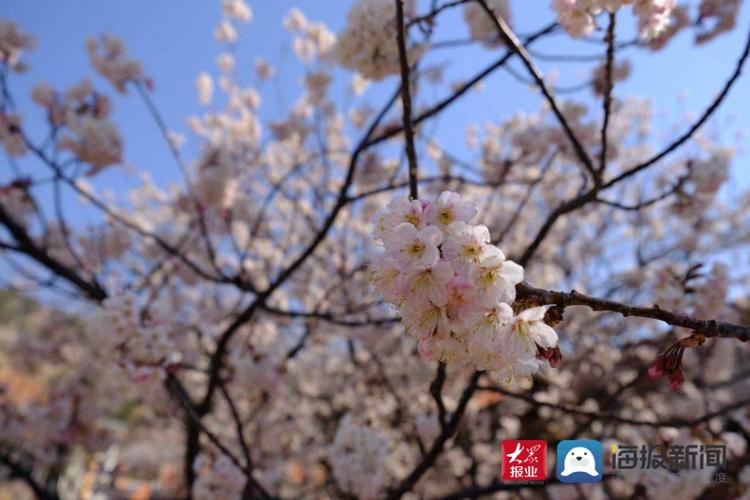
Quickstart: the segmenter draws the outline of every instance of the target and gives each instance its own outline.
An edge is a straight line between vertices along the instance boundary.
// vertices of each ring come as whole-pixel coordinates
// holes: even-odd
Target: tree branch
[[[106,292],[96,280],[89,281],[79,275],[77,272],[51,256],[34,242],[23,227],[15,221],[2,205],[0,205],[0,223],[5,227],[16,242],[16,246],[21,252],[39,263],[44,267],[68,281],[82,291],[90,298],[98,302],[104,300],[107,296]]]
[[[446,424],[446,414],[447,414],[444,402],[442,396],[442,391],[446,377],[446,365],[442,362],[438,362],[438,365],[435,378],[434,379],[430,386],[430,391],[435,401],[438,412],[438,419],[441,429],[444,429]]]
[[[412,125],[412,111],[410,71],[407,53],[404,24],[403,0],[394,0],[396,5],[397,37],[401,78],[401,83],[402,119],[404,131],[408,164],[410,197],[413,199],[418,199],[418,194],[417,175],[418,169],[416,153],[414,143],[414,131]]]
[[[439,456],[443,451],[446,443],[456,432],[461,419],[471,398],[478,387],[479,380],[483,372],[475,370],[468,384],[462,393],[457,406],[449,421],[440,434],[436,439],[428,452],[406,478],[388,494],[387,499],[397,499],[402,497],[406,493],[413,488],[426,471],[430,469]]]
[[[613,84],[613,69],[615,46],[615,34],[616,12],[609,12],[609,23],[606,36],[607,44],[607,49],[605,67],[605,86],[602,104],[603,108],[603,121],[601,129],[601,148],[599,162],[599,171],[600,175],[604,172],[606,165],[607,158],[608,140],[607,135],[611,111]]]
[[[479,82],[497,69],[501,67],[514,55],[514,51],[508,50],[503,56],[460,86],[455,92],[414,118],[413,124],[418,125],[424,121],[438,114],[448,107],[471,89]],[[370,147],[385,141],[397,135],[403,131],[403,125],[388,128],[380,133],[368,139],[366,146]],[[524,41],[524,46],[528,46],[540,38],[554,31],[558,27],[557,23],[552,23],[527,37]]]
[[[672,312],[662,309],[657,305],[650,307],[634,306],[610,300],[598,298],[582,294],[574,290],[570,292],[550,291],[533,287],[527,283],[523,282],[516,286],[517,299],[535,299],[541,304],[556,305],[563,308],[579,305],[586,306],[595,311],[607,311],[621,314],[626,317],[631,316],[661,320],[669,325],[686,328],[702,334],[707,337],[734,338],[744,342],[750,339],[750,326],[737,325],[715,320],[702,320],[686,315]]]
[[[658,427],[692,427],[706,422],[716,417],[724,416],[730,411],[750,404],[750,398],[744,398],[719,409],[694,418],[673,417],[658,421],[654,421],[623,417],[613,414],[598,412],[587,411],[571,406],[550,403],[534,399],[532,395],[516,393],[499,386],[480,386],[479,390],[494,392],[512,398],[522,400],[534,406],[542,406],[572,414],[588,417],[592,420],[612,421],[618,423],[637,426]]]
[[[487,4],[485,0],[476,0],[493,22],[501,38],[520,58],[549,104],[553,112],[563,128],[566,135],[570,141],[576,154],[583,165],[596,181],[599,177],[589,156],[565,117],[562,113],[556,100],[541,74],[534,64],[529,54],[515,34],[503,19],[497,16]]]
[[[712,102],[699,118],[687,131],[657,154],[649,159],[627,170],[604,184],[603,188],[609,187],[628,177],[632,176],[656,163],[673,152],[690,139],[695,134],[720,106],[741,74],[742,70],[750,52],[750,32],[748,32],[748,36],[742,53],[736,64],[735,69],[729,79],[727,80],[722,89]]]
[[[309,244],[292,263],[281,272],[269,287],[258,295],[227,328],[220,336],[210,362],[208,383],[205,395],[198,406],[199,413],[205,414],[210,410],[214,394],[217,388],[224,356],[227,350],[229,342],[236,332],[253,317],[258,308],[264,305],[266,300],[313,254],[320,244],[324,241],[341,211],[349,202],[348,191],[354,179],[354,175],[360,155],[369,147],[370,138],[396,100],[400,92],[399,88],[383,107],[353,151],[349,164],[347,174],[334,206],[315,236]]]
[[[3,451],[0,454],[0,465],[6,467],[10,473],[11,477],[17,478],[23,481],[32,491],[36,497],[41,500],[57,500],[59,497],[57,492],[49,490],[37,482],[33,475],[32,470],[12,458]]]

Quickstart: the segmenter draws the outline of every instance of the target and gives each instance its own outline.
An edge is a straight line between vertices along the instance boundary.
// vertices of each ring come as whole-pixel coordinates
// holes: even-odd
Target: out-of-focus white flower
[[[242,0],[223,0],[222,5],[222,11],[225,16],[244,22],[250,22],[252,19],[252,9]]]
[[[214,36],[215,40],[221,43],[234,43],[237,39],[237,32],[232,23],[227,20],[222,20],[217,26],[214,31]]]
[[[350,87],[353,93],[358,96],[362,95],[370,84],[369,80],[358,73],[355,73],[352,77]]]
[[[108,121],[88,116],[84,116],[68,123],[70,132],[63,136],[59,143],[59,148],[68,150],[75,155],[82,161],[91,164],[92,168],[88,171],[86,175],[94,175],[105,167],[122,162],[122,150],[123,144],[119,133],[112,123]]]
[[[93,38],[86,39],[86,48],[94,68],[116,88],[119,92],[124,93],[126,84],[131,81],[139,81],[143,79],[141,62],[126,58],[125,47],[120,39],[110,34],[104,34],[99,39]]]
[[[389,441],[370,427],[359,425],[348,415],[340,421],[333,443],[328,451],[328,458],[332,466],[334,476],[338,484],[344,491],[355,494],[359,497],[365,499],[372,499],[378,497],[387,478],[387,468]]]
[[[494,47],[502,44],[496,27],[493,21],[481,6],[475,2],[468,2],[464,5],[463,12],[464,18],[469,27],[471,38],[482,42],[482,44],[488,47]],[[510,9],[507,0],[487,0],[488,7],[492,10],[496,17],[502,18],[506,23],[510,24]]]
[[[309,102],[314,105],[320,105],[324,100],[332,78],[330,74],[326,71],[315,71],[306,74],[304,78],[304,84],[307,90]]]
[[[705,197],[709,197],[717,193],[728,177],[729,171],[729,165],[734,153],[731,149],[720,149],[713,152],[708,158],[704,159],[693,160],[690,165],[690,171],[689,178],[695,186],[696,192],[699,196]]]
[[[219,498],[238,498],[242,496],[242,490],[246,479],[243,471],[236,467],[228,457],[224,455],[220,455],[213,461],[205,455],[200,455],[194,463],[194,468],[197,476],[193,488],[195,497],[200,499]]]
[[[212,77],[207,72],[201,72],[196,79],[195,85],[198,96],[198,100],[201,105],[206,106],[210,105],[213,97],[214,86]]]
[[[27,149],[26,144],[22,133],[21,124],[21,115],[16,113],[8,114],[0,113],[0,139],[7,153],[11,156],[21,156],[27,153]]]
[[[57,98],[56,92],[54,90],[51,86],[45,83],[39,83],[33,88],[31,96],[35,103],[44,108],[50,108],[55,106]]]
[[[234,69],[235,65],[235,59],[233,55],[228,53],[221,53],[217,58],[216,62],[218,69],[224,73],[229,73]]]
[[[259,56],[255,61],[255,70],[257,78],[262,81],[267,80],[274,76],[275,72],[275,68],[268,63],[269,62]]]
[[[22,52],[33,48],[35,44],[35,40],[33,36],[23,33],[13,21],[0,19],[0,63],[4,63],[11,69],[19,73],[25,71],[26,65],[20,60]]]
[[[283,26],[287,31],[294,32],[300,31],[304,30],[307,24],[307,20],[305,16],[297,7],[291,9],[283,21]]]
[[[633,12],[638,18],[639,31],[641,39],[648,40],[655,38],[668,27],[671,15],[676,6],[676,0],[552,0],[552,7],[558,14],[558,21],[569,34],[574,37],[582,37],[590,33],[594,28],[594,16],[605,10],[614,11],[628,4],[632,4]]]
[[[396,10],[394,2],[387,0],[358,0],[349,11],[345,28],[340,34],[336,47],[336,56],[339,63],[344,67],[355,70],[367,79],[380,80],[389,75],[398,73],[400,67],[397,40],[397,26],[395,20]],[[424,51],[424,46],[408,47],[407,57],[410,63],[414,63]],[[407,0],[405,4],[405,16],[413,12],[414,0]]]

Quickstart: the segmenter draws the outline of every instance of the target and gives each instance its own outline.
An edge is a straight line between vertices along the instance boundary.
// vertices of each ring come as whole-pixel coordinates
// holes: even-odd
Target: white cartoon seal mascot
[[[566,477],[573,473],[582,472],[594,476],[598,476],[600,472],[597,472],[594,456],[591,451],[584,447],[574,447],[566,454],[564,462],[564,468],[560,475]]]

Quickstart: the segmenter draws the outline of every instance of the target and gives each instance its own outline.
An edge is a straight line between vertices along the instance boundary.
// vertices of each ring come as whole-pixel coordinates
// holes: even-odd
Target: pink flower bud
[[[555,368],[558,366],[562,358],[561,352],[558,346],[550,348],[544,348],[537,345],[538,351],[537,357],[544,359],[549,363],[550,367]]]
[[[651,365],[648,370],[648,374],[651,379],[657,379],[665,375],[663,365],[663,361],[661,357],[658,357]]]
[[[671,373],[668,380],[669,385],[673,390],[677,390],[681,387],[684,382],[684,375],[682,369],[678,367],[678,369]]]

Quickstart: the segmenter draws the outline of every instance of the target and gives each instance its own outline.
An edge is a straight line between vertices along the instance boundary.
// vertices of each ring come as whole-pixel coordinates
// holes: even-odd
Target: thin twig
[[[645,161],[627,170],[605,183],[603,187],[606,188],[618,183],[624,179],[634,175],[656,163],[670,154],[690,139],[698,131],[720,106],[741,74],[745,63],[750,53],[750,30],[743,50],[736,64],[734,71],[721,90],[711,103],[702,114],[697,121],[692,124],[688,130],[658,153]]]
[[[486,0],[476,0],[490,18],[502,39],[520,58],[544,96],[561,125],[566,135],[570,141],[577,156],[585,168],[596,181],[598,177],[592,161],[562,112],[555,98],[541,74],[532,61],[531,57],[513,31],[501,17],[495,15],[494,11],[487,5]]]
[[[413,125],[418,125],[424,121],[438,114],[455,102],[470,90],[479,82],[505,64],[514,55],[514,51],[508,50],[504,55],[461,85],[461,86],[450,95],[415,117],[413,121]],[[376,135],[369,138],[366,146],[370,147],[385,141],[395,136],[403,131],[403,126],[399,125],[388,128]],[[557,23],[551,23],[525,38],[524,45],[528,46],[544,36],[554,32],[558,27]]]
[[[603,121],[601,129],[601,148],[599,162],[599,171],[600,175],[604,172],[606,165],[607,158],[608,140],[607,135],[611,111],[613,84],[613,69],[615,49],[615,34],[616,12],[609,12],[609,24],[606,38],[608,43],[605,66],[605,86],[602,104],[603,108]]]

